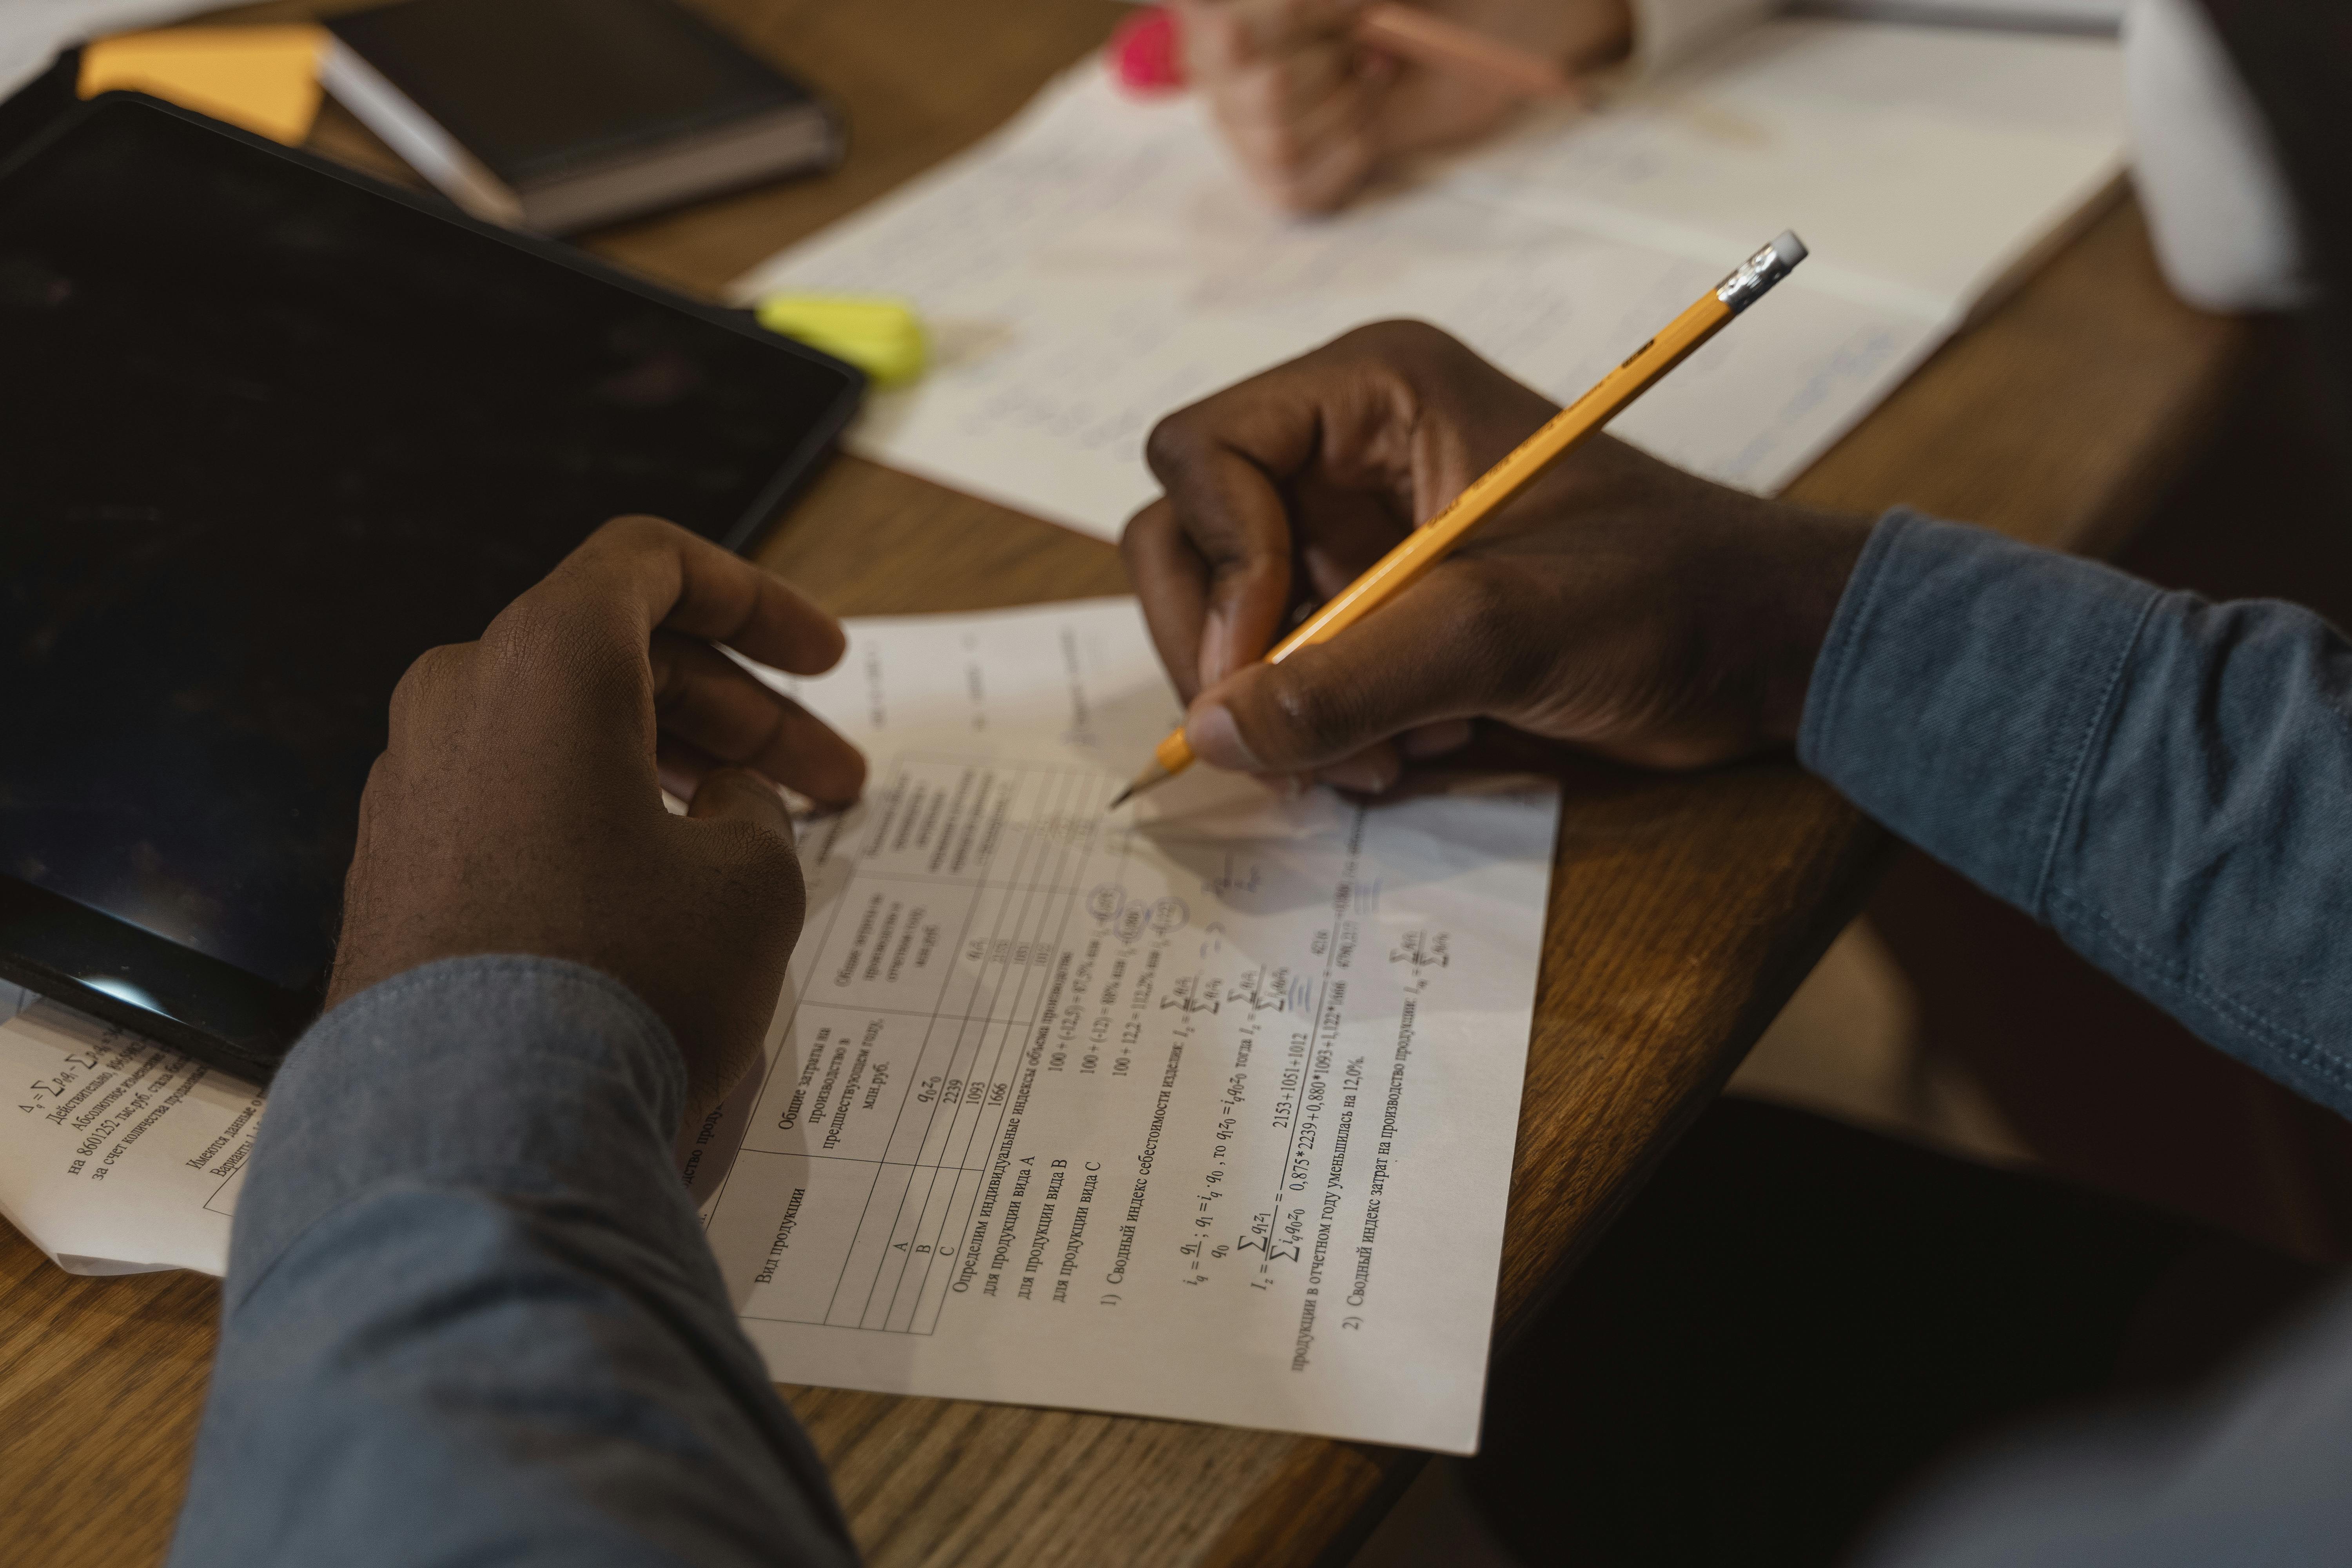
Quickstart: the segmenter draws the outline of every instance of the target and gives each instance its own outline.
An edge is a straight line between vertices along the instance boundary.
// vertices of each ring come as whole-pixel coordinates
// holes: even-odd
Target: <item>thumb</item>
[[[732,766],[714,769],[703,775],[690,802],[688,816],[694,820],[740,820],[774,833],[790,847],[795,841],[790,812],[776,784],[751,768]]]
[[[1480,594],[1463,574],[1442,570],[1328,643],[1303,647],[1279,665],[1250,664],[1203,691],[1189,708],[1185,734],[1193,754],[1214,766],[1264,774],[1309,773],[1339,763],[1382,742],[1423,725],[1493,713],[1502,705],[1498,683],[1514,661],[1496,657],[1497,640],[1509,635],[1492,595]]]
[[[750,767],[730,766],[705,773],[688,809],[702,844],[701,868],[719,874],[702,888],[735,936],[751,944],[747,952],[762,962],[774,960],[780,984],[783,961],[799,940],[806,910],[806,889],[790,813],[776,784]],[[772,1009],[775,999],[771,986],[764,1007]],[[767,1014],[762,1010],[757,1023],[764,1025]]]

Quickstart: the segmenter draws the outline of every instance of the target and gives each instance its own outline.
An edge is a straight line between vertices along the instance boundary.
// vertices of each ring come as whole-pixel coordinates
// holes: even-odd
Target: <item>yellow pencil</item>
[[[1303,647],[1329,640],[1416,581],[1478,525],[1590,437],[1783,278],[1808,254],[1795,234],[1784,232],[1681,314],[1573,404],[1562,410],[1314,614],[1266,656],[1266,662],[1278,663]],[[1159,744],[1151,763],[1111,804],[1116,806],[1181,772],[1195,760],[1181,728]]]

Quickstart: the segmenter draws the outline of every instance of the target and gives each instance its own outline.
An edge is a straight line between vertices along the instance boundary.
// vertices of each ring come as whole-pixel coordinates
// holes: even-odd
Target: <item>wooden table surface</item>
[[[1746,1050],[1866,893],[1886,844],[1828,789],[1781,761],[1678,778],[1569,764],[1501,1275],[1500,1330],[1520,1325]],[[1156,1420],[792,1388],[872,1563],[1275,1567],[1339,1561],[1410,1478],[1421,1456],[1319,1439]],[[1799,499],[1863,511],[1905,501],[2054,546],[2098,551],[2120,540],[2210,423],[2245,358],[2242,327],[2186,310],[2162,289],[2137,211],[2126,199],[2105,213],[2003,305],[1948,346],[1792,488]],[[168,1542],[212,1352],[215,1284],[185,1274],[97,1280],[67,1277],[0,1226],[0,1559],[15,1564],[152,1563]],[[1094,47],[1123,12],[1105,0],[896,0],[887,7],[791,0],[697,0],[754,47],[826,88],[847,109],[854,147],[845,168],[824,179],[759,190],[591,237],[599,252],[691,291],[710,294],[772,251],[857,206],[999,124],[1055,72]],[[840,614],[957,610],[1125,591],[1112,547],[855,458],[842,458],[760,552]],[[337,155],[407,177],[373,140],[331,104],[313,142]],[[268,20],[338,7],[289,0],[233,14]]]

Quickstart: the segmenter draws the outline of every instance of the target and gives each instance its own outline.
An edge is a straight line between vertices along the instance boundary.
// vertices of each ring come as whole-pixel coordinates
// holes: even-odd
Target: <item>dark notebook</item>
[[[672,0],[407,0],[330,21],[334,41],[321,68],[326,88],[453,200],[480,216],[554,234],[586,227],[756,181],[832,166],[843,145],[835,117],[809,89],[771,68]]]

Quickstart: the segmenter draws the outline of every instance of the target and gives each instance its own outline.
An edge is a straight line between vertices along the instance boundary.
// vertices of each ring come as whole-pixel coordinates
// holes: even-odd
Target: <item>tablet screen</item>
[[[149,103],[120,98],[95,102],[0,178],[0,871],[293,991],[316,989],[330,961],[361,789],[384,739],[387,696],[411,659],[435,644],[466,639],[610,515],[647,510],[735,544],[757,527],[824,447],[856,398],[855,378],[832,363],[537,245],[499,236]]]

